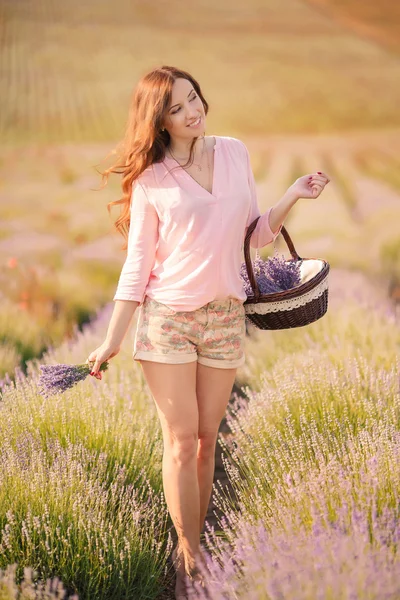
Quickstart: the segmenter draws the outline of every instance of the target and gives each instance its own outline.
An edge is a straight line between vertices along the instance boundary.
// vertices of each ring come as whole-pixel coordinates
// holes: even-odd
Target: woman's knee
[[[197,432],[193,431],[188,431],[187,429],[179,431],[174,430],[167,426],[167,427],[163,429],[164,447],[165,451],[169,457],[180,464],[185,464],[195,459],[197,453],[198,439]]]
[[[198,458],[201,460],[209,460],[215,458],[215,451],[218,434],[218,430],[213,432],[199,432],[198,445]]]

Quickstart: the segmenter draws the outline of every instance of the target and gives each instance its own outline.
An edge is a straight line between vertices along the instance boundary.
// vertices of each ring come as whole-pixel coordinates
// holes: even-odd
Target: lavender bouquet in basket
[[[85,379],[91,372],[94,362],[72,365],[67,364],[45,365],[40,365],[41,374],[38,383],[39,393],[46,398],[54,394],[62,392],[72,387],[80,381]],[[100,372],[108,369],[108,362],[103,362],[100,367]]]
[[[275,293],[295,287],[301,283],[300,264],[298,261],[286,261],[283,255],[277,255],[264,261],[258,256],[253,262],[253,272],[261,294]],[[243,286],[248,297],[254,295],[248,277],[245,261],[241,266],[240,275],[243,281]]]

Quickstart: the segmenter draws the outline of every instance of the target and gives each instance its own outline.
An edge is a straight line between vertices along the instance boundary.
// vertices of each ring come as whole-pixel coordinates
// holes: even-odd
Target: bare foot
[[[194,593],[194,588],[193,584],[200,585],[202,589],[205,589],[205,583],[204,576],[199,571],[197,567],[193,568],[189,573],[186,571],[182,552],[178,543],[172,552],[171,557],[176,573],[176,579],[175,596],[176,600],[188,600],[193,597],[190,593]],[[204,558],[200,553],[199,557],[203,566],[205,566],[205,562]]]
[[[175,597],[176,600],[188,600],[188,596],[186,582],[186,575],[184,561],[180,548],[178,543],[172,552],[171,557],[173,565],[175,569],[176,574]]]
[[[175,598],[177,600],[188,600],[189,596],[188,595],[188,591],[186,583],[187,582],[187,578],[186,574],[184,570],[183,571],[178,569],[176,572]]]

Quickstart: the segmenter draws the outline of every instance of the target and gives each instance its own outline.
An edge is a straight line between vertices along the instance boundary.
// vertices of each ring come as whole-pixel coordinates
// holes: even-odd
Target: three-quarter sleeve
[[[133,185],[130,209],[130,224],[128,238],[127,256],[121,272],[116,292],[112,300],[127,300],[143,302],[145,291],[155,261],[159,222],[156,210],[150,202],[142,185],[136,180]]]
[[[273,207],[269,208],[265,213],[261,214],[258,204],[256,185],[250,161],[250,156],[247,148],[242,141],[245,150],[247,174],[251,198],[251,202],[246,225],[245,235],[250,224],[258,217],[260,217],[250,239],[250,246],[254,248],[261,248],[273,242],[280,233],[283,223],[279,227],[275,234],[271,229],[269,222],[269,218]]]

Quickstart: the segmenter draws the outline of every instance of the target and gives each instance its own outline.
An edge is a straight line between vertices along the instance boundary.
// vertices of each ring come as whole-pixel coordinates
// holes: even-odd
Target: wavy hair
[[[122,174],[122,187],[123,197],[106,205],[110,215],[111,207],[118,204],[122,205],[120,216],[114,223],[114,230],[122,234],[125,240],[122,250],[126,250],[130,223],[130,203],[133,183],[149,165],[165,159],[165,152],[170,142],[170,136],[167,130],[161,132],[171,99],[173,84],[177,78],[184,78],[190,81],[201,100],[207,115],[209,106],[202,93],[199,83],[186,71],[170,66],[165,65],[154,69],[141,77],[133,92],[129,110],[129,114],[123,139],[111,153],[121,156],[115,164],[101,173],[102,177],[103,189],[107,183],[110,173]],[[197,137],[191,142],[189,158],[185,166],[190,166],[194,159],[194,147]]]

